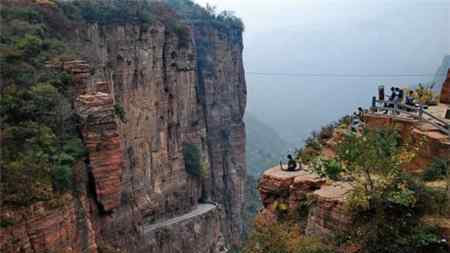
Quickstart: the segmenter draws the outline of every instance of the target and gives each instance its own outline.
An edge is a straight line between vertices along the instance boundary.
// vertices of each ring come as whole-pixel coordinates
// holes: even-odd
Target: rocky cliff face
[[[59,68],[72,74],[75,82],[75,108],[82,121],[81,134],[88,151],[85,163],[80,163],[75,184],[77,190],[62,202],[56,209],[36,207],[43,215],[34,212],[3,231],[0,239],[2,252],[58,252],[95,252],[99,249],[129,252],[182,252],[186,253],[222,252],[231,246],[239,245],[245,171],[245,131],[243,119],[246,101],[246,89],[242,59],[242,30],[222,30],[207,24],[195,24],[191,26],[187,36],[181,36],[164,25],[157,23],[149,26],[135,25],[91,25],[77,26],[69,37],[71,45],[81,53],[81,60],[61,63],[50,67]],[[199,149],[204,173],[200,176],[189,175],[186,170],[183,150],[186,144],[194,145]],[[205,202],[215,203],[205,208]]]
[[[442,87],[442,86],[445,81],[447,77],[448,70],[450,67],[450,55],[446,55],[443,59],[440,66],[439,67],[435,74],[434,79],[433,77],[433,82],[435,82],[436,86],[436,91],[439,91]]]
[[[246,175],[245,150],[245,129],[243,118],[246,105],[246,94],[245,77],[242,58],[243,45],[241,32],[233,30],[229,31],[218,30],[207,24],[194,24],[194,37],[199,59],[197,67],[199,82],[200,101],[204,110],[207,133],[207,143],[210,162],[210,176],[207,189],[208,195],[213,201],[224,204],[226,219],[231,222],[225,231],[232,239],[232,245],[238,245],[239,241],[242,223],[241,218],[241,211],[243,207],[244,195],[244,182]]]
[[[276,220],[280,213],[292,213],[298,215],[297,213],[303,213],[302,208],[307,206],[306,217],[300,218],[304,223],[302,227],[303,232],[307,235],[318,236],[327,239],[337,232],[344,232],[351,227],[351,215],[347,213],[344,206],[346,198],[352,187],[348,183],[336,182],[331,184],[324,179],[311,172],[305,170],[294,172],[290,172],[282,171],[278,166],[266,171],[261,178],[258,188],[264,207],[260,215],[271,217]],[[279,208],[283,204],[286,208]]]
[[[447,76],[446,80],[443,82],[442,87],[442,88],[440,96],[440,102],[446,104],[450,104],[450,69],[448,69]]]

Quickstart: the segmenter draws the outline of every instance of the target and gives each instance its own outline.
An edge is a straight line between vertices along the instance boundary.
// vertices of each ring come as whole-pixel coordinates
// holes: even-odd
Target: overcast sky
[[[321,72],[325,71],[338,72],[385,72],[392,73],[421,72],[434,73],[444,54],[450,52],[450,0],[284,0],[195,0],[201,4],[211,3],[221,10],[225,9],[233,11],[242,18],[246,26],[245,37],[245,58],[248,71],[274,71]],[[368,59],[372,64],[369,68]],[[299,66],[302,70],[298,71]]]
[[[450,0],[217,0],[194,0],[202,5],[209,3],[218,7],[218,10],[231,10],[244,20],[246,28],[244,35],[244,59],[246,70],[253,72],[323,73],[350,74],[434,74],[445,55],[450,53]],[[274,77],[253,76],[248,73],[249,102],[248,111],[257,114],[261,120],[271,124],[282,134],[290,131],[293,136],[299,128],[313,128],[358,105],[362,100],[348,100],[348,96],[369,96],[377,83],[382,82],[387,84],[408,85],[423,81],[431,81],[432,77],[385,79],[381,78],[360,80],[350,79]],[[316,116],[306,112],[320,107],[318,103],[328,99],[342,105],[341,109],[329,109],[334,112],[312,125],[308,125]],[[303,117],[303,122],[296,123],[296,129],[283,129],[290,118],[287,114],[294,114]],[[287,113],[280,115],[280,110]],[[283,104],[290,99],[291,103]]]

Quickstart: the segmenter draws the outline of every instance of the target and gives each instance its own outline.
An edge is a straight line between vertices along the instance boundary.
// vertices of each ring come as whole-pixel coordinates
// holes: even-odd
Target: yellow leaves
[[[400,164],[403,164],[411,162],[416,156],[417,154],[408,150],[405,150],[399,153],[397,158]]]
[[[280,211],[284,212],[288,210],[288,205],[286,203],[275,201],[272,205],[272,210],[276,211]]]
[[[356,185],[352,193],[348,199],[346,203],[346,208],[348,211],[357,210],[368,210],[370,206],[370,200],[369,195],[365,193],[365,190],[362,185]]]
[[[434,93],[432,89],[432,86],[425,86],[421,84],[419,84],[415,91],[414,97],[421,103],[424,104],[431,104],[437,101],[437,94]]]

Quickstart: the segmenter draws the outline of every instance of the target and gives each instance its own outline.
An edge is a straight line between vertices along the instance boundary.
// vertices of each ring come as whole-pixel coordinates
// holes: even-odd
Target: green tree
[[[185,144],[183,147],[183,153],[185,164],[186,171],[191,175],[194,176],[199,177],[203,175],[202,170],[202,166],[201,153],[199,148],[194,144]]]
[[[354,134],[347,135],[338,146],[337,159],[342,163],[344,168],[353,179],[354,189],[350,196],[348,205],[353,214],[354,228],[350,237],[365,248],[369,252],[386,253],[391,252],[406,253],[417,252],[424,247],[419,240],[428,245],[427,247],[438,250],[432,252],[446,252],[440,250],[446,247],[434,238],[440,238],[436,231],[426,230],[420,221],[423,211],[421,207],[429,201],[422,192],[422,187],[417,181],[402,171],[402,164],[411,160],[415,154],[401,138],[397,130],[393,129],[370,130],[366,129],[361,136]]]

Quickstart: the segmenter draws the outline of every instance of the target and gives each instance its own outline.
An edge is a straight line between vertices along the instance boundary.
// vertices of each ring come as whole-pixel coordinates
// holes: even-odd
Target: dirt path
[[[180,216],[175,217],[171,219],[160,221],[157,222],[152,224],[146,225],[144,227],[144,233],[147,233],[152,231],[163,227],[168,226],[187,220],[197,216],[202,215],[218,207],[215,206],[217,205],[211,204],[199,204],[195,209],[188,213]]]

